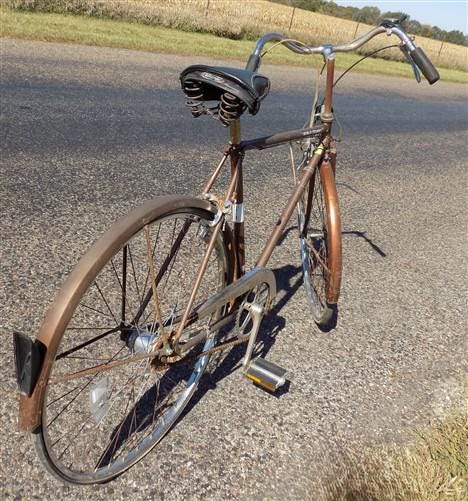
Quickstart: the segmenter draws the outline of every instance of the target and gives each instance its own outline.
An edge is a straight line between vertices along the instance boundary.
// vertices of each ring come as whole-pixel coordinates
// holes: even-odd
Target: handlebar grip
[[[416,64],[427,80],[431,85],[438,81],[440,79],[440,75],[435,67],[420,47],[419,47],[409,53],[415,64]]]
[[[261,60],[260,56],[255,54],[251,54],[249,58],[246,66],[246,70],[249,70],[255,72],[257,71],[260,65]]]

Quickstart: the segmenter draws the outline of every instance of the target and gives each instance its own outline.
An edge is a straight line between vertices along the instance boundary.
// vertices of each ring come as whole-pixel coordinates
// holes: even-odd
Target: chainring
[[[237,339],[246,339],[250,336],[253,323],[252,320],[252,316],[250,310],[245,305],[256,303],[266,308],[269,296],[269,290],[267,284],[260,284],[250,291],[245,297],[239,307],[236,317],[236,321],[235,330]]]

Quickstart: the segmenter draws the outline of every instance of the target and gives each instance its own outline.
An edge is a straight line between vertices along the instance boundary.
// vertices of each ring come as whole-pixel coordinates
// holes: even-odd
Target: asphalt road
[[[209,118],[191,119],[178,86],[178,74],[186,65],[209,60],[78,46],[1,40],[0,83],[0,170],[1,244],[0,337],[1,384],[0,498],[139,499],[320,499],[340,475],[348,447],[405,441],[414,427],[425,425],[454,406],[463,405],[462,383],[466,378],[466,223],[467,87],[441,82],[432,87],[409,80],[362,75],[350,76],[337,89],[335,111],[345,131],[339,150],[338,181],[343,217],[344,276],[337,329],[322,334],[313,324],[301,282],[298,242],[291,230],[269,263],[278,275],[279,295],[272,316],[262,325],[262,347],[268,358],[288,369],[289,386],[278,398],[260,391],[240,374],[241,350],[232,351],[202,384],[186,416],[150,455],[124,475],[104,487],[68,488],[50,479],[41,467],[28,436],[17,432],[17,403],[10,330],[16,328],[34,335],[47,306],[77,259],[112,221],[151,197],[168,193],[197,193],[225,142],[225,130]],[[248,260],[252,263],[287,197],[290,181],[286,148],[248,155],[246,159]],[[305,122],[315,74],[310,70],[266,65],[262,70],[271,78],[272,89],[258,116],[245,118],[245,137],[299,127]]]

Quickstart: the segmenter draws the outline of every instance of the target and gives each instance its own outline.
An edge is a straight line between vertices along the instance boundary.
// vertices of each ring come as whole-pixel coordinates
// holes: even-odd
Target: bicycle
[[[259,38],[244,70],[196,65],[182,71],[181,84],[193,116],[210,115],[230,129],[230,141],[199,197],[165,196],[147,202],[116,223],[83,256],[66,281],[47,312],[35,341],[23,333],[13,333],[17,378],[20,394],[19,429],[33,433],[39,454],[49,472],[67,483],[86,484],[106,482],[128,469],[149,452],[172,427],[194,393],[212,354],[246,343],[243,370],[251,380],[273,392],[286,383],[285,370],[261,358],[251,359],[261,319],[268,313],[276,293],[275,276],[266,266],[295,209],[296,213],[304,282],[315,322],[325,330],[336,320],[341,278],[341,233],[338,197],[335,184],[336,142],[332,134],[333,115],[334,53],[356,50],[381,32],[399,37],[401,48],[419,78],[418,67],[431,85],[440,78],[436,69],[396,20],[388,20],[346,45],[313,47],[273,32]],[[269,80],[258,72],[264,46],[272,40],[299,54],[322,54],[326,71],[326,84],[323,102],[319,105],[317,85],[309,123],[299,129],[248,140],[240,140],[240,116],[246,111],[256,115],[269,89]],[[290,144],[294,189],[253,269],[245,270],[243,183],[243,162],[246,152]],[[231,176],[224,197],[216,196],[211,190],[228,162]],[[295,164],[292,143],[301,145],[301,160]]]

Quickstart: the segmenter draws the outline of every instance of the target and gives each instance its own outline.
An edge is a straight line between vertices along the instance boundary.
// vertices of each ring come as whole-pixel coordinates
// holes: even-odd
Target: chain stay
[[[113,368],[135,362],[155,357],[157,353],[149,353],[137,355],[120,360],[116,360],[108,363],[86,369],[75,373],[56,376],[49,379],[49,384],[55,384],[105,372]],[[231,341],[227,341],[219,345],[195,355],[190,355],[171,363],[164,363],[159,366],[155,364],[156,371],[160,366],[165,368],[169,366],[182,364],[186,362],[230,348],[236,345],[244,343],[248,341],[248,337],[240,339],[236,338]]]

